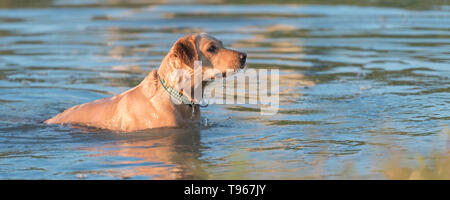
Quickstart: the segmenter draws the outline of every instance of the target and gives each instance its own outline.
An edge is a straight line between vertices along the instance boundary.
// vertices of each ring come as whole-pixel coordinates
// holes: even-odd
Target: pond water
[[[186,5],[145,3],[121,4],[114,1],[31,1],[26,5],[7,0],[0,4],[0,179],[337,179],[358,178],[381,179],[391,178],[386,173],[391,160],[400,160],[407,167],[417,166],[417,157],[431,163],[433,153],[439,152],[448,158],[450,101],[450,7],[446,4],[430,4],[407,7],[372,4],[368,5],[352,5],[343,1],[339,4],[319,4],[309,0],[307,4],[273,5],[232,2],[214,5],[203,2],[190,2]],[[177,38],[192,32],[206,32],[222,40],[226,46],[248,53],[248,69],[280,69],[280,108],[278,114],[271,116],[259,115],[259,105],[211,105],[202,109],[202,125],[191,129],[159,129],[127,133],[118,133],[94,128],[47,125],[41,122],[72,106],[120,93],[136,85],[152,70],[158,68],[163,57]]]

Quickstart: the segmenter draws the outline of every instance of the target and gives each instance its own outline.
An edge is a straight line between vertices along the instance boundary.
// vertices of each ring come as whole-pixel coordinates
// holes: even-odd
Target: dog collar
[[[185,104],[187,104],[192,107],[195,105],[199,105],[201,107],[207,107],[208,105],[209,104],[203,105],[196,103],[192,100],[192,101],[182,93],[167,85],[165,83],[164,79],[161,78],[158,73],[158,78],[160,82],[164,89],[168,92],[170,96],[182,103]]]

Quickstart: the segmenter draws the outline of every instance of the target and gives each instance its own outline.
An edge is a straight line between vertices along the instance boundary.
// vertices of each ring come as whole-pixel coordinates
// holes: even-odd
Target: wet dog
[[[45,121],[48,124],[76,124],[120,131],[133,131],[153,128],[168,127],[176,127],[200,122],[200,109],[198,104],[199,100],[195,98],[194,91],[203,91],[206,84],[218,76],[224,76],[229,70],[236,71],[245,67],[247,54],[226,48],[221,41],[205,33],[187,35],[177,40],[163,60],[158,70],[151,71],[140,84],[133,88],[115,96],[75,106]],[[201,80],[201,84],[193,82],[194,78],[189,79],[190,87],[190,93],[176,86],[186,82],[186,73],[180,77],[179,70],[186,72],[190,78],[194,76],[194,69],[196,61],[201,61]]]

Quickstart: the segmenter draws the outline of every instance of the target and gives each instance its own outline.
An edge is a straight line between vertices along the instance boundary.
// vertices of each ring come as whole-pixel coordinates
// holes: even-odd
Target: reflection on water
[[[160,129],[145,131],[137,134],[144,135],[146,137],[133,138],[133,136],[128,135],[126,140],[81,149],[81,150],[90,152],[89,157],[100,157],[103,164],[110,166],[110,169],[105,172],[99,171],[80,171],[74,172],[79,177],[89,176],[91,174],[99,174],[106,173],[118,178],[135,178],[142,177],[156,179],[180,179],[207,178],[206,174],[202,171],[200,162],[198,158],[200,155],[200,130],[196,128],[188,130],[172,129]]]
[[[220,6],[210,5],[215,1],[192,1],[185,5],[177,5],[176,1],[149,3],[143,0],[131,1],[75,1],[69,0],[17,1],[0,1],[0,179],[115,179],[119,178],[140,179],[263,179],[410,178],[447,176],[435,170],[448,166],[450,97],[449,92],[450,41],[449,6],[443,1],[399,1],[389,5],[382,1],[372,1],[365,3],[350,1],[306,1],[301,5],[267,5],[252,1],[226,1]],[[124,134],[84,127],[48,126],[40,122],[74,105],[114,95],[138,84],[149,71],[156,68],[175,40],[186,33],[205,31],[223,40],[225,45],[248,52],[248,67],[254,69],[280,69],[280,110],[276,116],[260,116],[260,105],[212,105],[202,110],[203,122],[199,128],[159,129]],[[401,165],[412,169],[399,171],[397,166],[389,167],[392,159],[402,160]]]

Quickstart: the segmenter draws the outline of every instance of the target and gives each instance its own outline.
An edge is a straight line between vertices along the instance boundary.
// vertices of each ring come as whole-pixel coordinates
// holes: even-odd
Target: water
[[[429,161],[433,152],[440,152],[448,158],[449,140],[445,138],[448,133],[450,102],[450,8],[445,0],[405,7],[400,4],[391,6],[375,1],[368,5],[344,3],[332,4],[309,1],[304,5],[290,5],[238,4],[210,5],[199,2],[186,5],[168,4],[146,4],[141,0],[134,4],[121,4],[114,1],[56,1],[4,2],[0,6],[0,179],[284,179],[325,179],[358,178],[387,179],[385,164],[395,155],[410,167],[415,165],[418,156]],[[259,114],[259,105],[212,105],[202,110],[202,117],[209,122],[191,130],[179,129],[158,129],[125,134],[92,128],[46,125],[40,122],[74,105],[117,94],[139,83],[149,71],[156,68],[175,40],[186,33],[205,31],[224,41],[225,45],[248,53],[248,67],[258,69],[280,69],[280,110],[276,116],[263,116]]]

